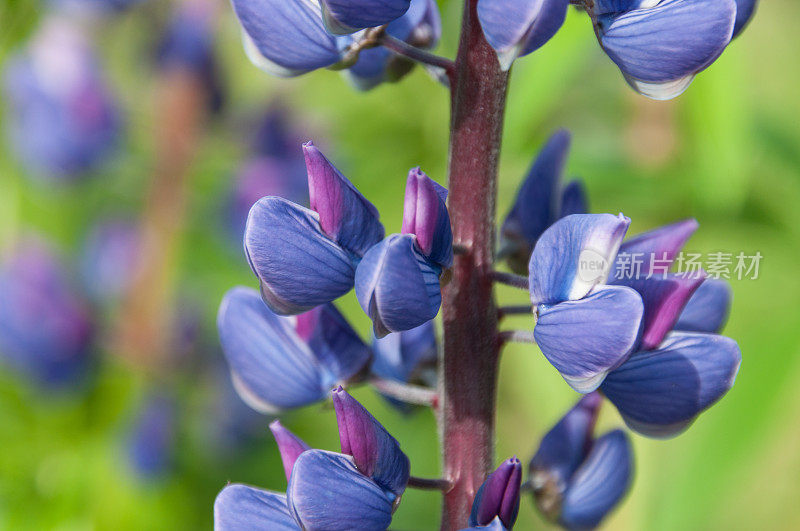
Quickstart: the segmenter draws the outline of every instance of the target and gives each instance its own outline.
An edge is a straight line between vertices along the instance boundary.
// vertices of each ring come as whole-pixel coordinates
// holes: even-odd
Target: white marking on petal
[[[634,90],[640,94],[654,100],[663,101],[672,99],[680,95],[687,90],[696,75],[692,74],[685,77],[672,81],[661,83],[650,83],[638,80],[630,76],[625,75],[625,79]]]
[[[260,413],[267,415],[277,415],[282,411],[279,407],[264,401],[257,396],[244,382],[235,372],[231,371],[231,376],[234,389],[243,401],[250,407]]]
[[[577,392],[584,394],[592,392],[599,388],[605,379],[609,371],[605,371],[589,377],[575,377],[562,374],[562,376],[567,383]]]

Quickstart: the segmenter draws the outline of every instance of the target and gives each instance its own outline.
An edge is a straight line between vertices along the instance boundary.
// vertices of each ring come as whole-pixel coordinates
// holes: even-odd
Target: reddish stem
[[[496,55],[483,36],[476,12],[477,0],[466,0],[461,38],[452,87],[451,134],[449,169],[449,208],[453,226],[455,244],[467,250],[455,257],[452,280],[443,292],[444,348],[440,370],[441,424],[444,476],[453,486],[444,496],[442,530],[458,530],[466,526],[474,495],[493,465],[498,348],[497,331],[497,310],[494,302],[492,273],[495,242],[496,181],[508,77],[500,68]]]

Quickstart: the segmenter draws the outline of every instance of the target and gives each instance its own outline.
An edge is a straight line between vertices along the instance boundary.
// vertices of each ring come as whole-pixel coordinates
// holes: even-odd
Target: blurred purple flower
[[[83,243],[80,266],[81,275],[84,288],[95,303],[107,303],[114,302],[127,291],[131,284],[133,272],[140,253],[140,238],[138,226],[130,221],[119,219],[108,219],[101,221],[93,226]]]
[[[7,63],[4,73],[4,89],[9,106],[6,127],[18,156],[33,176],[51,180],[72,180],[95,170],[114,153],[119,141],[121,121],[118,110],[106,84],[89,42],[78,28],[63,20],[47,19],[25,50],[12,57]]]
[[[9,362],[27,372],[43,384],[56,386],[73,383],[84,375],[89,363],[92,334],[92,326],[87,306],[74,290],[68,281],[68,275],[59,261],[45,245],[35,240],[27,240],[17,246],[0,267],[0,352]]]
[[[164,393],[154,393],[144,399],[133,423],[128,439],[128,454],[130,463],[137,474],[144,478],[155,478],[165,475],[174,464],[176,448],[177,414],[174,398]]]

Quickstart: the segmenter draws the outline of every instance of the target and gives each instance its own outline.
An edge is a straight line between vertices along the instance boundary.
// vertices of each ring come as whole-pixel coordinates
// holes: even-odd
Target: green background
[[[634,94],[598,46],[586,17],[572,10],[562,31],[538,53],[518,61],[513,69],[500,174],[500,213],[506,212],[521,178],[541,144],[554,129],[566,126],[575,136],[567,172],[585,179],[593,212],[623,212],[633,219],[632,234],[684,217],[696,216],[702,227],[689,245],[690,251],[762,253],[760,279],[732,281],[736,301],[725,333],[739,342],[744,360],[734,389],[678,439],[657,442],[633,435],[637,473],[631,494],[604,524],[610,529],[797,529],[800,525],[800,393],[796,383],[800,377],[800,276],[800,101],[799,34],[800,6],[794,0],[771,0],[763,3],[751,27],[678,100],[657,104]],[[181,422],[176,473],[159,481],[139,481],[126,464],[122,445],[128,421],[148,384],[146,374],[106,353],[96,387],[84,395],[55,393],[34,386],[5,367],[0,372],[0,529],[209,529],[214,495],[229,480],[280,490],[286,485],[277,453],[267,431],[253,446],[236,455],[214,455],[192,427],[204,410],[189,382],[181,384],[188,406]],[[338,166],[379,209],[388,232],[400,231],[405,173],[416,164],[444,184],[449,116],[446,91],[419,69],[401,83],[358,94],[336,73],[322,70],[292,81],[272,78],[251,66],[241,50],[238,27],[227,3],[220,18],[219,50],[229,91],[227,112],[208,127],[192,169],[189,214],[174,272],[201,304],[210,335],[222,293],[235,284],[255,285],[241,251],[224,230],[222,202],[249,144],[239,124],[277,97],[292,108],[294,122],[307,137],[318,139]],[[0,244],[33,229],[55,240],[64,256],[73,257],[86,230],[100,214],[139,211],[153,163],[152,133],[160,124],[153,112],[155,75],[147,55],[156,37],[152,21],[164,12],[164,5],[137,10],[96,29],[104,66],[123,104],[129,128],[124,151],[114,164],[92,179],[71,187],[31,183],[4,143],[0,144]],[[535,347],[513,346],[504,351],[500,379],[497,460],[512,455],[528,460],[542,435],[577,398]],[[401,443],[417,476],[435,476],[439,467],[435,423],[427,410],[404,418],[366,388],[354,392]],[[34,1],[0,0],[0,63],[34,31],[41,9]],[[330,408],[320,404],[284,416],[284,423],[316,448],[339,449],[334,416]],[[409,490],[394,518],[393,529],[436,529],[439,509],[438,495]],[[446,31],[439,53],[453,57],[461,2],[440,0]],[[350,293],[340,304],[366,339],[369,323]],[[517,529],[546,528],[528,498],[523,500]],[[613,407],[604,408],[600,430],[621,425]],[[526,294],[501,288],[501,301],[523,303]],[[530,319],[517,318],[506,325],[530,328]]]

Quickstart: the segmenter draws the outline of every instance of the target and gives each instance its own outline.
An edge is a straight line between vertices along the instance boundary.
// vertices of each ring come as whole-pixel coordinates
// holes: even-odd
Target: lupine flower
[[[324,399],[329,389],[338,382],[344,382],[358,373],[369,361],[371,352],[332,304],[326,304],[296,317],[278,316],[265,306],[255,290],[239,287],[231,290],[226,294],[220,307],[217,321],[220,338],[226,358],[230,366],[234,383],[243,400],[256,410],[267,413],[307,405]]]
[[[597,527],[605,516],[617,505],[630,487],[633,470],[633,459],[631,446],[627,436],[622,430],[615,430],[594,440],[593,432],[602,399],[596,392],[583,397],[543,438],[540,447],[530,463],[529,469],[535,500],[540,510],[546,517],[568,529],[591,529]]]
[[[267,197],[258,201],[250,211],[245,232],[245,250],[252,269],[259,279],[264,302],[275,312],[281,314],[296,314],[333,300],[348,292],[354,286],[356,267],[366,252],[383,238],[384,230],[377,211],[312,143],[303,145],[306,160],[311,211],[280,197]]]
[[[288,124],[287,118],[283,109],[276,105],[268,110],[262,118],[255,134],[250,156],[239,169],[236,176],[229,205],[229,215],[230,225],[240,242],[245,229],[248,214],[253,205],[261,198],[267,196],[280,196],[298,204],[308,204],[308,189],[306,169],[303,154]]]
[[[332,34],[350,34],[359,30],[388,24],[402,16],[409,10],[410,0],[319,0],[321,4],[326,27]]]
[[[208,0],[182,0],[178,5],[157,49],[157,62],[162,71],[176,70],[185,71],[200,79],[208,93],[209,105],[214,112],[221,108],[223,101],[221,81],[216,58],[214,53],[215,5]]]
[[[396,441],[366,409],[340,387],[332,391],[339,429],[342,454],[308,448],[305,443],[277,423],[271,426],[277,440],[289,482],[286,495],[240,485],[229,485],[219,494],[215,503],[215,529],[219,531],[257,528],[282,530],[317,529],[344,531],[353,529],[384,530],[390,525],[392,515],[405,489],[409,475],[409,462]]]
[[[252,62],[258,67],[268,73],[283,77],[297,76],[316,69],[334,66],[342,61],[347,48],[353,41],[352,37],[331,35],[326,29],[320,4],[318,0],[232,0],[233,7],[243,29],[243,38],[245,51]]]
[[[487,40],[497,53],[502,70],[508,70],[516,58],[532,53],[550,40],[561,27],[565,19],[569,0],[479,0],[477,7],[480,22]]]
[[[362,308],[372,318],[374,334],[378,337],[382,337],[391,332],[399,332],[420,326],[437,315],[441,302],[440,276],[452,265],[453,256],[450,220],[445,203],[447,191],[418,169],[412,169],[407,180],[402,234],[394,234],[370,249],[358,266],[355,279],[356,294]]]
[[[755,13],[758,4],[758,0],[736,0],[737,7],[737,11],[733,35],[734,38],[738,36],[744,29],[750,21]]]
[[[390,334],[380,339],[376,338],[373,344],[373,353],[374,357],[371,372],[380,377],[404,383],[413,383],[425,385],[432,387],[436,385],[436,376],[435,371],[438,356],[434,322],[429,321],[418,327],[402,332]],[[391,398],[387,398],[390,404],[405,412],[410,411],[410,405]]]
[[[654,99],[672,99],[686,90],[696,74],[710,66],[721,54],[731,40],[737,15],[737,6],[734,0],[596,0],[583,3],[592,19],[599,42],[611,59],[616,63],[631,86],[642,94]]]
[[[640,295],[629,287],[604,285],[620,245],[631,220],[623,216],[585,214],[568,216],[558,221],[545,231],[536,244],[530,260],[530,296],[538,318],[534,333],[536,341],[545,356],[561,374],[570,386],[583,394],[592,391],[600,385],[608,372],[622,364],[626,360],[638,343],[644,309]]]
[[[408,11],[401,17],[388,24],[385,31],[390,35],[420,49],[433,49],[440,40],[442,28],[438,7],[435,0],[412,0]],[[359,54],[357,62],[346,70],[346,74],[357,89],[368,90],[386,81],[395,82],[401,79],[413,69],[414,62],[397,55],[381,46],[362,50]]]
[[[118,219],[102,220],[92,228],[83,243],[80,265],[82,282],[86,291],[95,303],[113,302],[125,293],[131,285],[133,272],[140,252],[140,234],[137,226],[129,221]]]
[[[114,101],[104,81],[90,45],[79,29],[62,20],[52,18],[46,20],[27,48],[9,60],[4,73],[4,87],[9,106],[7,126],[15,151],[32,176],[53,180],[71,180],[90,172],[110,157],[118,143],[120,132],[120,118]]]
[[[142,477],[151,478],[164,475],[172,465],[175,454],[176,434],[176,410],[173,398],[163,393],[157,393],[145,399],[134,423],[128,441],[128,453],[130,462],[136,472]]]
[[[550,137],[535,160],[527,176],[519,188],[515,201],[501,228],[501,257],[506,257],[510,269],[519,274],[526,274],[531,254],[534,246],[544,231],[558,219],[571,214],[583,214],[587,212],[585,193],[581,181],[572,181],[565,187],[561,187],[561,180],[571,140],[571,134],[565,130],[560,130]]]
[[[614,279],[613,283],[629,285],[641,295],[644,306],[643,328],[641,338],[630,358],[606,377],[600,389],[615,405],[630,428],[644,435],[662,438],[675,436],[685,430],[699,414],[718,401],[733,386],[741,361],[741,354],[735,340],[715,334],[673,331],[687,303],[705,279],[705,274],[654,274],[651,261],[638,277]],[[687,220],[639,236],[623,245],[623,251],[657,257],[661,266],[668,267],[697,226],[696,220]],[[703,298],[710,296],[712,303],[705,307],[694,306],[684,323],[690,329],[717,331],[727,313],[727,289],[712,284]]]
[[[45,385],[63,385],[74,382],[84,374],[88,366],[92,335],[92,326],[87,306],[70,285],[65,268],[45,245],[35,240],[29,240],[18,245],[0,268],[0,352],[10,363],[26,372]]]
[[[504,462],[493,472],[489,476],[479,489],[475,496],[469,521],[470,529],[494,529],[511,530],[516,520],[519,510],[522,469],[519,459],[514,457]]]

